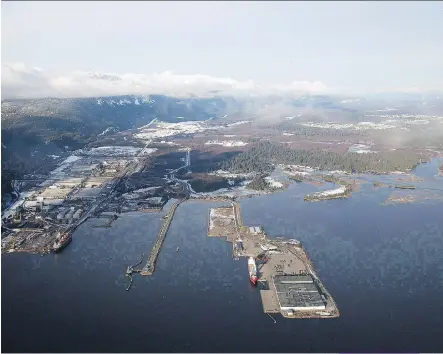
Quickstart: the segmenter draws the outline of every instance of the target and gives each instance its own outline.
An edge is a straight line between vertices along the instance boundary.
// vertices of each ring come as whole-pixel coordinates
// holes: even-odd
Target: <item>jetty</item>
[[[145,276],[152,275],[155,269],[155,264],[161,248],[173,218],[175,212],[177,208],[183,200],[179,200],[173,204],[168,212],[163,219],[164,221],[161,228],[159,232],[154,246],[151,251],[146,264],[140,272],[140,274]]]

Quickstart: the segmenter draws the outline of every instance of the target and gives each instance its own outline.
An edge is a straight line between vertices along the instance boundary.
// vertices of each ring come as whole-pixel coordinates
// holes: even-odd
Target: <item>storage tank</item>
[[[69,210],[63,210],[59,212],[56,218],[58,219],[56,220],[62,220],[67,212]]]
[[[72,219],[74,212],[74,210],[69,210],[69,211],[65,216],[64,218],[68,220],[68,219]]]
[[[82,210],[80,209],[76,211],[73,215],[73,219],[79,219],[82,213]]]

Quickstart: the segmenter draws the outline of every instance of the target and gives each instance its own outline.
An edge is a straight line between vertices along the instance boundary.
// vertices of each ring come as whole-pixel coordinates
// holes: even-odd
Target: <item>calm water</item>
[[[309,352],[406,351],[443,352],[443,203],[380,206],[392,191],[384,189],[372,191],[371,185],[365,185],[351,199],[308,203],[303,202],[303,195],[317,190],[315,186],[292,184],[289,189],[276,194],[242,200],[241,205],[244,222],[249,225],[262,224],[270,236],[283,236],[301,239],[311,257],[318,273],[338,304],[342,317],[331,320],[285,320],[277,315],[275,324],[263,313],[259,292],[248,284],[246,260],[232,261],[230,245],[223,240],[206,236],[208,208],[222,204],[192,201],[181,205],[177,211],[159,258],[156,271],[152,277],[135,277],[133,289],[125,291],[128,281],[124,275],[127,265],[136,263],[151,247],[162,220],[155,214],[130,213],[117,220],[111,229],[90,228],[99,220],[90,220],[76,230],[72,244],[59,255],[39,256],[20,254],[2,255],[2,350],[25,352],[172,352],[230,352]],[[418,167],[416,174],[426,178],[431,186],[443,189],[443,180],[434,177],[436,162]]]

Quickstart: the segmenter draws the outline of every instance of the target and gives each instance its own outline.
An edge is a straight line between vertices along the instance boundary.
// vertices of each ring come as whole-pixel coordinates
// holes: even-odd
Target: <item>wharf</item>
[[[275,291],[271,290],[260,290],[261,300],[262,298],[263,309],[265,313],[280,313],[280,309]]]
[[[258,227],[247,227],[243,225],[239,203],[231,202],[232,208],[225,207],[213,208],[209,216],[208,235],[224,235],[227,241],[233,243],[233,258],[246,257],[253,257],[257,267],[258,285],[267,284],[260,292],[264,312],[268,314],[280,313],[287,318],[333,318],[339,316],[339,311],[332,297],[323,285],[313,269],[313,265],[300,242],[296,240],[289,240],[282,238],[268,239],[262,228]]]

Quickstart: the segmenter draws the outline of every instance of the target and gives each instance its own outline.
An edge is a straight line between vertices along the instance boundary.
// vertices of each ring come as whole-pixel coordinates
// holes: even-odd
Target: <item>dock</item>
[[[161,248],[173,218],[175,212],[177,208],[182,201],[181,200],[174,203],[171,207],[167,214],[165,215],[163,224],[159,232],[154,246],[151,251],[146,264],[140,272],[140,274],[145,276],[152,275],[155,269],[155,264]]]
[[[275,291],[271,290],[260,290],[261,300],[262,298],[263,309],[265,313],[280,313],[280,309],[276,295]]]

